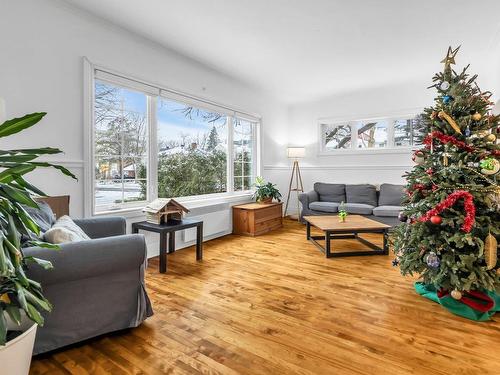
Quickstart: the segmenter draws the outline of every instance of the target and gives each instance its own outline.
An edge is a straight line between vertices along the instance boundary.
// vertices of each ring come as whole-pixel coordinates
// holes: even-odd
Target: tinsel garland
[[[468,152],[474,151],[474,148],[462,141],[457,140],[455,137],[445,134],[439,131],[433,131],[426,136],[423,142],[426,146],[426,148],[430,148],[434,138],[441,142],[442,144],[446,144],[450,143]]]
[[[428,211],[422,216],[418,219],[420,222],[424,222],[429,221],[431,217],[440,214],[444,210],[452,206],[459,199],[463,198],[464,200],[465,215],[464,222],[461,228],[463,231],[467,233],[471,231],[475,221],[475,213],[476,209],[473,202],[473,198],[472,194],[467,191],[461,190],[457,190],[449,195],[447,198],[438,204],[432,209]]]

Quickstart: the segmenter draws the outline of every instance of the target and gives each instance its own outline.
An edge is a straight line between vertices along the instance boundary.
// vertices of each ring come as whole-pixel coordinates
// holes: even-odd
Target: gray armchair
[[[54,269],[47,271],[36,265],[31,265],[27,272],[28,276],[42,284],[45,295],[53,306],[52,312],[44,315],[46,324],[38,329],[34,351],[35,355],[107,333],[140,325],[145,319],[153,314],[152,308],[145,289],[144,276],[147,261],[144,235],[125,235],[125,219],[119,217],[86,219],[74,221],[90,236],[91,240],[61,244],[61,250],[55,250],[33,247],[22,249],[26,256],[35,256],[52,262]]]

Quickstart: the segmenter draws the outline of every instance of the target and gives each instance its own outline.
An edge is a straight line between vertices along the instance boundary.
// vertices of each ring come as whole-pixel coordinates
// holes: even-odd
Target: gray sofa
[[[144,275],[147,261],[145,240],[142,234],[126,235],[126,223],[124,218],[117,217],[74,220],[87,234],[91,240],[61,244],[61,250],[55,250],[33,247],[23,248],[24,256],[33,256],[51,261],[54,267],[52,270],[45,270],[36,265],[31,265],[27,271],[29,277],[41,283],[46,296],[53,306],[52,312],[44,315],[46,324],[38,329],[35,343],[34,354],[42,353],[107,333],[140,325],[145,319],[153,314],[152,308],[144,284]]]
[[[314,189],[309,192],[300,194],[299,197],[302,207],[300,218],[303,222],[303,217],[309,215],[330,215],[338,213],[339,205],[343,202],[346,211],[350,214],[355,214],[364,216],[392,226],[399,224],[398,215],[402,209],[401,204],[404,194],[404,185],[382,184],[378,192],[374,185],[364,184],[354,185],[323,183],[318,182],[314,184]]]

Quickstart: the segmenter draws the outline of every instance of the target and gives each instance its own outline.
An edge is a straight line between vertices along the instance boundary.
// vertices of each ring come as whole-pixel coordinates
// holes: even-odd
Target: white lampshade
[[[5,102],[3,98],[0,98],[0,124],[1,124],[6,121],[6,120]]]
[[[288,147],[287,150],[287,157],[290,158],[303,158],[305,155],[305,148],[303,147]]]

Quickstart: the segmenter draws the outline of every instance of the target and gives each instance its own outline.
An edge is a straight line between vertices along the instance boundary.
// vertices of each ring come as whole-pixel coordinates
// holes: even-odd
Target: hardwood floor
[[[327,259],[305,239],[305,227],[286,219],[284,228],[255,238],[232,235],[205,243],[203,261],[196,264],[194,249],[186,249],[169,256],[168,274],[158,274],[158,259],[151,260],[147,277],[147,286],[156,314],[138,328],[96,339],[68,349],[33,359],[31,374],[345,374],[498,374],[500,370],[500,313],[491,322],[477,323],[452,315],[437,304],[419,296],[413,291],[412,280],[401,277],[397,268],[391,266],[391,256],[356,257]],[[338,246],[353,246],[350,240],[339,240]]]

